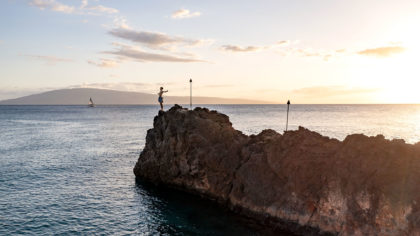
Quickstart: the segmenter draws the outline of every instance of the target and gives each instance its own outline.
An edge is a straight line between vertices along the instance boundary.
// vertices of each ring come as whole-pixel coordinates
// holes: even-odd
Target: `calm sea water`
[[[194,234],[221,235],[253,235],[263,232],[258,226],[251,226],[246,220],[236,216],[208,201],[176,191],[153,187],[136,181],[132,171],[139,154],[145,143],[146,130],[152,127],[153,118],[157,113],[157,106],[100,106],[93,108],[82,106],[0,106],[0,235],[17,234],[94,234],[189,235]],[[420,106],[414,105],[292,105],[289,116],[289,129],[295,129],[300,125],[341,140],[349,133],[364,133],[370,135],[384,134],[388,138],[403,138],[412,144],[420,139]],[[282,105],[222,105],[206,107],[218,110],[230,116],[233,126],[247,134],[256,134],[267,127],[281,132],[285,129],[286,107]]]

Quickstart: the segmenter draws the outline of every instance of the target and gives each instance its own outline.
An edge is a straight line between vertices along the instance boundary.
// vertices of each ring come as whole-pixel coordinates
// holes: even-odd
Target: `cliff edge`
[[[413,145],[407,144],[402,140],[386,140],[383,136],[369,137],[359,134],[348,135],[343,142],[329,138],[301,127],[296,131],[290,131],[280,134],[272,130],[264,130],[260,134],[248,136],[234,129],[227,116],[204,108],[197,108],[191,111],[176,105],[166,112],[160,112],[154,119],[154,128],[147,131],[146,144],[134,168],[135,176],[158,184],[163,184],[183,189],[217,201],[228,206],[235,211],[259,219],[270,219],[270,223],[281,225],[299,233],[300,227],[315,229],[322,233],[329,233],[341,235],[420,235],[420,143]]]

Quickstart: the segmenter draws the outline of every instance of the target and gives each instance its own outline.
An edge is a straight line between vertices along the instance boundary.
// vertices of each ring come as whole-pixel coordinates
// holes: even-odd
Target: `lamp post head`
[[[290,105],[290,100],[288,100],[287,103],[287,105]]]
[[[192,79],[190,79],[189,81],[191,84],[192,80]]]

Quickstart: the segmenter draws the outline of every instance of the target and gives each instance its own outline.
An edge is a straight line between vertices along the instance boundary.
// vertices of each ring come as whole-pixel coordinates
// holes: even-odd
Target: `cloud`
[[[118,43],[113,44],[119,48],[113,51],[106,51],[102,53],[118,56],[119,59],[124,60],[133,60],[141,62],[198,62],[204,62],[206,61],[196,59],[191,57],[183,57],[166,54],[152,53],[141,50],[140,48],[127,45]]]
[[[187,9],[180,9],[176,11],[171,15],[172,18],[177,19],[189,18],[196,17],[200,16],[202,14],[199,12],[191,12]]]
[[[302,56],[309,57],[320,57],[321,55],[321,53],[319,52],[313,51],[315,50],[301,49],[297,49],[297,52],[301,54]]]
[[[225,45],[222,45],[219,49],[223,51],[237,53],[255,52],[268,51],[273,51],[277,53],[282,56],[287,56],[292,55],[304,57],[313,57],[319,58],[325,61],[327,61],[341,53],[341,54],[345,52],[345,49],[335,50],[329,50],[306,48],[302,48],[293,45],[299,44],[299,40],[280,40],[274,43],[260,46],[253,45],[245,46],[233,45],[229,44]]]
[[[281,40],[269,45],[261,46],[256,46],[252,45],[248,46],[230,45],[231,44],[223,45],[219,48],[223,51],[236,52],[255,52],[265,50],[269,50],[274,49],[287,47],[293,43],[294,44],[296,43],[289,40]]]
[[[236,85],[230,84],[208,84],[210,85],[205,85],[199,86],[202,88],[226,88],[233,87]]]
[[[383,57],[390,57],[390,56],[404,52],[406,50],[404,47],[398,46],[390,46],[388,47],[381,47],[370,49],[366,49],[362,51],[357,52],[359,55],[372,56],[385,58]]]
[[[258,51],[262,49],[262,47],[256,46],[249,46],[243,47],[235,45],[222,45],[220,49],[224,51],[237,52],[254,52]]]
[[[115,17],[114,22],[115,28],[111,29],[108,33],[116,37],[136,43],[137,46],[133,46],[120,43],[115,43],[112,45],[117,46],[116,50],[103,52],[103,53],[116,55],[119,60],[133,60],[143,62],[206,62],[203,60],[197,59],[195,54],[188,52],[178,50],[178,47],[197,47],[213,43],[213,40],[202,40],[190,39],[179,36],[172,36],[164,33],[135,30],[129,26],[124,18],[120,17]],[[163,51],[160,53],[150,52],[150,49]],[[137,47],[138,45],[144,46],[144,48]]]
[[[100,59],[100,62],[97,62],[90,60],[87,61],[89,64],[104,68],[111,68],[116,67],[118,66],[118,62],[113,60],[107,59]]]
[[[81,2],[83,3],[82,4],[80,8],[81,9],[85,10],[90,14],[95,14],[95,12],[100,13],[114,14],[119,13],[119,10],[118,10],[114,8],[106,7],[102,5],[100,5],[88,6],[88,2],[89,1],[85,0]]]
[[[310,48],[303,48],[305,49],[300,48],[296,48],[291,50],[299,56],[311,58],[309,57],[318,58],[319,58],[325,61],[328,61],[333,58],[338,56],[338,54],[343,54],[345,51],[345,49],[333,50],[314,49]]]
[[[287,46],[291,44],[290,40],[282,40],[280,41],[279,41],[275,44],[278,46]]]
[[[73,62],[73,60],[71,59],[55,57],[55,56],[36,55],[35,55],[22,55],[22,56],[38,60],[46,62],[48,64],[55,64],[59,62]]]
[[[328,61],[337,56],[344,54],[345,49],[333,50],[329,50],[306,48],[302,48],[294,45],[298,44],[300,42],[297,40],[281,40],[274,43],[260,46],[252,45],[247,46],[231,45],[230,44],[226,45],[222,45],[219,49],[223,51],[235,53],[245,53],[267,51],[272,51],[277,53],[282,56],[287,56],[291,55],[311,58],[318,58],[323,60]]]
[[[390,45],[399,46],[403,45],[402,44],[402,42],[400,41],[393,41],[389,42]]]
[[[88,0],[82,0],[82,2],[80,8],[85,8],[88,4]]]
[[[127,21],[125,17],[121,16],[116,16],[113,21],[114,25],[114,27],[126,29],[131,29],[131,28],[127,23]]]
[[[84,14],[95,15],[103,13],[108,14],[115,14],[119,12],[117,9],[103,6],[104,5],[97,5],[89,6],[89,5],[87,0],[82,0],[81,4],[78,8],[74,6],[66,5],[55,0],[32,0],[28,3],[31,5],[37,7],[42,10],[48,9],[49,10],[57,12],[61,12],[69,14]]]
[[[119,12],[117,9],[103,6],[104,5],[96,5],[98,6],[94,6],[87,8],[87,9],[99,12],[111,14],[115,14]]]
[[[72,6],[66,5],[61,3],[54,0],[31,0],[29,4],[33,6],[37,7],[42,10],[47,9],[58,12],[61,12],[69,14],[74,12],[75,8]]]
[[[322,98],[329,97],[342,96],[351,95],[364,94],[376,92],[378,91],[378,89],[366,88],[350,88],[343,86],[317,86],[315,87],[309,87],[293,90],[293,94],[294,93],[310,98]]]
[[[194,40],[188,39],[178,36],[170,36],[166,34],[162,33],[155,32],[141,31],[137,31],[130,28],[126,26],[127,27],[120,27],[109,31],[110,34],[116,37],[128,40],[133,42],[142,44],[150,48],[157,49],[163,49],[172,45],[196,46],[198,46],[204,42],[201,40]]]

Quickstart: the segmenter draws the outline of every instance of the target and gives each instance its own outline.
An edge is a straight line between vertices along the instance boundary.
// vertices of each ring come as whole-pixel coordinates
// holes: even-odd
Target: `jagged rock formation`
[[[251,215],[257,219],[269,218],[271,223],[283,225],[298,225],[334,234],[345,235],[420,235],[420,144],[407,144],[402,140],[387,141],[383,136],[369,137],[359,134],[349,135],[343,142],[329,138],[303,128],[296,131],[288,131],[282,135],[272,130],[264,130],[260,134],[248,136],[233,128],[227,116],[204,108],[196,108],[193,112],[176,105],[166,112],[160,112],[154,120],[154,128],[147,131],[146,144],[134,169],[135,176],[159,184],[174,186],[218,201],[243,214]]]

